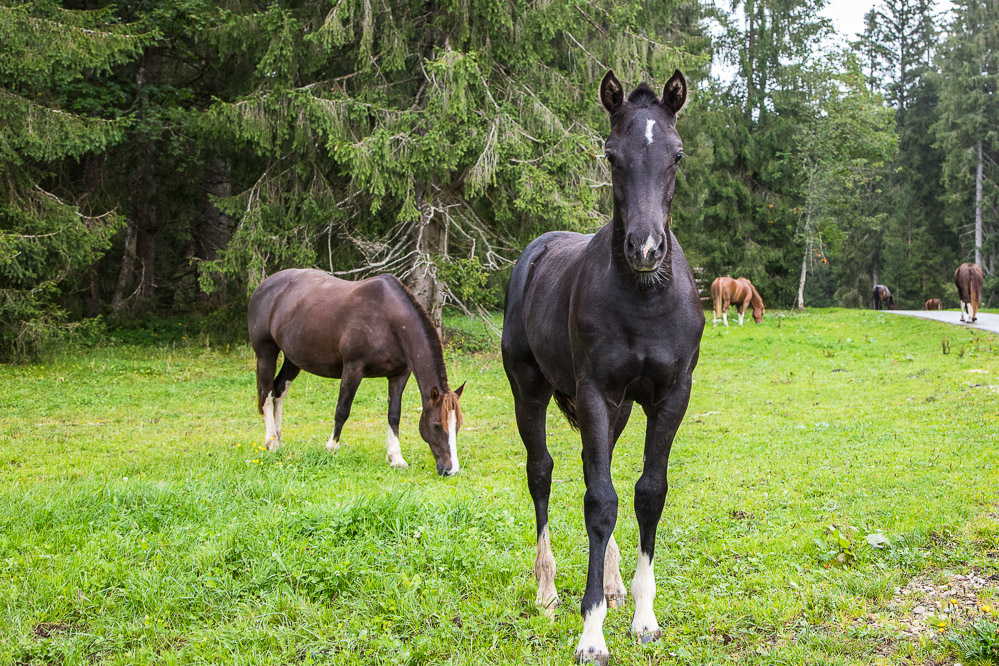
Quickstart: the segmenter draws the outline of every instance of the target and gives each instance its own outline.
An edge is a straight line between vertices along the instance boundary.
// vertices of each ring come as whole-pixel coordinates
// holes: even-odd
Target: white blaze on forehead
[[[647,119],[645,134],[647,145],[651,145],[654,141],[653,133],[653,129],[657,121],[651,119]]]
[[[457,474],[459,471],[459,465],[456,440],[456,413],[452,410],[449,415],[448,422],[448,440],[451,462],[450,474]]]

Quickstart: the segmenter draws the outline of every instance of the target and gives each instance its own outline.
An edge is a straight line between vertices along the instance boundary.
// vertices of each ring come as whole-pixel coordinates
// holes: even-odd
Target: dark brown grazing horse
[[[438,474],[454,475],[460,470],[455,440],[462,421],[459,399],[465,384],[455,391],[449,390],[440,337],[426,314],[406,287],[394,276],[384,275],[355,282],[340,280],[316,269],[285,269],[265,279],[254,292],[248,306],[249,337],[257,358],[258,407],[265,420],[265,444],[272,452],[281,445],[281,410],[291,382],[302,370],[326,378],[341,378],[334,428],[326,447],[331,452],[339,447],[340,435],[362,377],[388,377],[389,397],[387,445],[387,460],[392,467],[407,468],[398,440],[402,396],[411,371],[416,377],[421,396],[420,432],[435,457]],[[284,363],[275,378],[278,353],[284,353]]]
[[[714,315],[713,326],[721,319],[727,327],[727,310],[732,302],[737,304],[739,320],[739,326],[743,325],[744,312],[751,304],[753,311],[753,319],[758,325],[762,321],[765,309],[761,297],[750,281],[746,278],[734,279],[728,276],[715,278],[710,288],[712,298]]]
[[[886,286],[878,284],[873,289],[873,309],[878,310],[886,309],[895,310],[895,303],[889,289]]]
[[[941,300],[936,298],[931,298],[926,301],[924,305],[925,310],[942,310],[943,308]]]
[[[687,408],[705,320],[693,274],[668,224],[682,146],[675,124],[688,95],[686,81],[678,69],[665,85],[662,99],[644,83],[625,98],[623,87],[611,71],[602,79],[599,96],[610,115],[611,132],[604,145],[612,177],[614,206],[611,221],[591,236],[567,232],[548,232],[530,243],[516,263],[507,289],[502,344],[503,363],[513,392],[517,425],[527,452],[527,481],[536,512],[537,546],[534,570],[539,585],[535,604],[550,616],[559,601],[548,526],[548,506],[554,462],[546,446],[546,409],[552,397],[581,435],[584,484],[584,514],[589,543],[587,582],[581,605],[584,628],[574,655],[577,661],[606,663],[610,655],[602,632],[608,604],[627,595],[619,569],[619,552],[613,537],[619,502],[611,477],[611,455],[637,401],[647,417],[643,472],[635,487],[634,504],[640,535],[637,569],[631,587],[636,605],[630,631],[644,643],[661,635],[653,608],[656,587],[653,565],[656,531],[667,494],[667,465],[672,442]]]
[[[967,314],[967,322],[976,322],[977,314],[980,304],[983,282],[983,270],[975,263],[962,263],[956,271],[954,278],[961,304],[961,322],[966,321],[965,315]]]

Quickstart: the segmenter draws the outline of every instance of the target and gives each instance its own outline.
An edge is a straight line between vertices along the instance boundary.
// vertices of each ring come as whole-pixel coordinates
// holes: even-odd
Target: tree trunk
[[[797,306],[798,311],[804,311],[804,306],[803,295],[806,282],[808,258],[809,258],[810,246],[806,246],[801,268],[801,272],[797,297]]]
[[[976,201],[975,224],[975,262],[979,267],[983,266],[981,249],[984,240],[983,225],[982,200],[983,192],[983,159],[982,144],[980,140],[977,145],[978,160],[976,174]]]
[[[410,273],[409,286],[417,300],[425,309],[435,327],[440,331],[442,327],[442,316],[444,293],[437,278],[436,267],[433,261],[433,255],[447,255],[447,239],[446,228],[439,223],[430,206],[425,204],[415,230],[415,247],[416,251],[413,268]]]

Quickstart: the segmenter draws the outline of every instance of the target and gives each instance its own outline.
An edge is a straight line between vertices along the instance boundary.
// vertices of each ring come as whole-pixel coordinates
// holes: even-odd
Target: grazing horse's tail
[[[979,300],[982,288],[982,273],[978,270],[971,269],[969,272],[970,299],[973,309],[973,313],[977,313],[980,304]]]
[[[556,390],[554,393],[554,398],[557,405],[564,415],[573,429],[578,431],[580,427],[576,407],[575,398]]]

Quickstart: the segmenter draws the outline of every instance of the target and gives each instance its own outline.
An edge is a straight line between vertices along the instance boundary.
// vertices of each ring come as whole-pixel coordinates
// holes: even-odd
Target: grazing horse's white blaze
[[[403,469],[408,468],[408,464],[404,459],[401,453],[401,449],[400,442],[397,436],[393,431],[391,426],[388,426],[386,439],[387,447],[386,458],[391,467]]]
[[[606,599],[602,599],[599,603],[584,616],[584,625],[581,637],[575,652],[575,656],[579,660],[585,659],[587,655],[608,655],[609,653],[602,629],[607,612],[607,606]]]
[[[651,119],[647,119],[645,134],[647,145],[651,145],[654,141],[653,134],[653,129],[657,121]]]
[[[618,607],[618,601],[623,602],[627,595],[627,590],[620,572],[620,552],[612,533],[605,553],[604,572],[604,594],[607,599],[608,607],[613,609]]]
[[[543,611],[548,618],[554,618],[554,610],[559,604],[558,594],[554,584],[556,569],[554,558],[551,551],[548,525],[544,525],[537,541],[537,551],[534,566],[534,573],[539,585],[536,600],[536,606]]]
[[[650,634],[655,635],[660,631],[654,612],[653,603],[656,593],[656,586],[653,563],[650,557],[643,552],[639,552],[638,562],[631,589],[635,604],[635,612],[631,628],[632,633],[639,638]]]
[[[275,412],[273,392],[269,392],[263,404],[263,411],[265,426],[265,445],[268,451],[276,451],[280,444],[275,425]]]
[[[450,475],[454,475],[458,473],[460,468],[457,451],[456,415],[454,411],[451,411],[448,419],[448,440],[451,462]]]
[[[656,244],[651,234],[650,234],[642,248],[643,258],[647,257],[648,253],[655,248]]]

